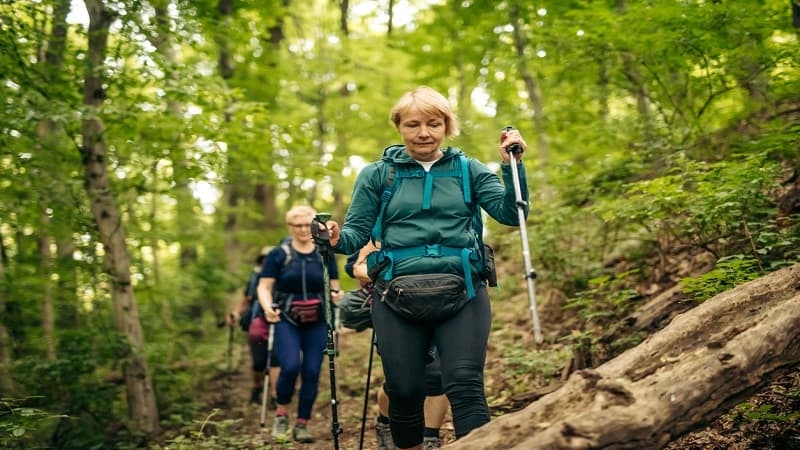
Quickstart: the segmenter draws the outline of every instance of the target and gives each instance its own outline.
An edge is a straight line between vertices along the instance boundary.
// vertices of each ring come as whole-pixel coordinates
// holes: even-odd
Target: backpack
[[[460,153],[454,170],[447,172],[438,172],[435,176],[460,178],[464,202],[472,208],[473,214],[471,227],[477,241],[477,248],[470,249],[441,246],[421,246],[387,250],[381,249],[370,255],[378,268],[388,267],[384,276],[385,281],[392,279],[392,261],[417,256],[460,256],[465,279],[468,297],[472,299],[475,295],[471,272],[471,265],[474,261],[482,279],[489,280],[492,286],[497,285],[494,275],[493,250],[483,243],[483,226],[481,210],[476,201],[473,201],[470,181],[469,160],[464,154]],[[388,166],[387,175],[381,197],[381,204],[376,221],[371,232],[371,241],[382,241],[382,223],[386,207],[403,178],[421,178],[426,176],[425,170],[415,167],[399,166],[392,160]],[[432,186],[427,184],[424,191],[422,205],[423,209],[430,209]],[[376,272],[370,270],[371,275]]]
[[[260,278],[260,270],[251,273],[246,286],[244,296],[252,296],[252,301],[249,314],[243,314],[239,320],[239,324],[243,331],[247,332],[253,319],[263,314],[260,304],[257,297],[257,289]],[[281,239],[279,246],[282,248],[286,255],[283,263],[281,273],[290,264],[294,257],[295,251],[291,246],[291,236],[287,236]]]
[[[257,288],[260,278],[260,273],[255,271],[251,272],[251,273],[246,286],[244,296],[252,298],[250,312],[246,314],[242,314],[239,319],[239,325],[243,331],[247,332],[253,319],[261,312],[257,297]]]
[[[303,293],[301,298],[296,298],[295,294],[284,293],[273,287],[273,302],[278,305],[290,322],[297,311],[294,311],[293,304],[297,305],[299,311],[305,311],[302,306],[304,302],[309,302],[309,294],[319,294],[306,292],[305,279],[303,277]],[[291,239],[282,241],[280,246],[285,255],[281,270],[281,274],[291,264],[298,260],[303,266],[303,273],[305,273],[305,265],[306,261],[300,258],[297,252],[291,245]],[[315,249],[314,254],[315,260],[321,264],[326,264],[319,252]],[[314,311],[318,313],[316,306],[316,302],[311,302],[314,304],[308,305],[309,311]]]
[[[346,328],[352,329],[359,332],[372,327],[370,307],[371,291],[369,288],[364,287],[347,291],[337,305],[340,312],[341,325]]]

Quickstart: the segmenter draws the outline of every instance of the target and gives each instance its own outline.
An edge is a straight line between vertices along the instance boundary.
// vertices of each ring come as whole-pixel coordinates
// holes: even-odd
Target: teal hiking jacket
[[[385,210],[383,220],[382,249],[395,249],[435,244],[457,248],[477,248],[477,240],[472,227],[473,208],[465,203],[460,177],[434,175],[455,170],[462,150],[448,146],[442,158],[431,167],[432,185],[431,204],[429,209],[423,209],[424,178],[401,178]],[[402,144],[385,148],[381,159],[364,167],[358,175],[339,241],[335,249],[337,253],[353,254],[368,242],[381,206],[381,196],[386,185],[390,164],[396,164],[398,173],[401,166],[411,166],[423,170],[421,165],[407,154]],[[515,226],[519,224],[511,169],[509,165],[502,164],[503,181],[484,164],[474,159],[469,159],[469,169],[472,198],[491,217],[504,225]],[[430,273],[444,273],[463,274],[461,259],[456,256],[431,257],[419,256],[396,261],[393,268],[393,276]],[[526,201],[525,214],[527,218],[528,193],[524,165],[518,164],[522,197]]]

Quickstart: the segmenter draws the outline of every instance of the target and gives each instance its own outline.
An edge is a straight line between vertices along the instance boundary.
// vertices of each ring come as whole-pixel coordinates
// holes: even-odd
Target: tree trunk
[[[51,277],[51,273],[53,269],[53,257],[51,249],[52,240],[48,232],[48,228],[49,218],[43,214],[42,219],[42,235],[39,239],[38,245],[39,251],[39,261],[38,268],[42,284],[41,299],[41,305],[42,310],[41,323],[45,348],[45,356],[48,361],[56,361],[55,317],[55,313],[53,289],[53,282]]]
[[[52,189],[46,189],[41,193],[40,214],[41,230],[38,244],[39,250],[39,260],[38,269],[42,287],[41,298],[43,339],[45,344],[45,356],[50,361],[56,360],[55,315],[55,307],[54,282],[51,276],[54,265],[53,255],[51,249],[51,245],[53,241],[51,234],[51,221],[46,209],[52,206]],[[52,24],[50,32],[43,44],[45,49],[43,58],[39,64],[46,78],[51,86],[58,85],[66,49],[66,37],[67,33],[66,18],[70,9],[70,0],[59,0],[53,5]],[[67,140],[60,126],[49,120],[42,120],[35,128],[37,138],[36,151],[44,159],[54,152],[55,148],[62,142]]]
[[[531,404],[522,411],[500,417],[452,445],[453,450],[501,448],[508,449],[660,449],[672,440],[715,419],[778,376],[797,370],[800,359],[800,263],[718,295],[689,311],[678,316],[663,330],[649,337],[645,342],[597,368],[575,372],[563,387]]]
[[[631,84],[630,90],[635,96],[637,104],[637,110],[645,127],[645,130],[649,135],[651,126],[650,97],[641,75],[636,67],[633,55],[626,49],[622,49],[621,54],[624,70],[624,75]],[[627,4],[626,0],[616,0],[616,14],[623,15],[627,13]]]
[[[519,4],[515,2],[510,11],[510,21],[513,28],[512,33],[515,51],[517,58],[517,68],[526,88],[533,112],[533,124],[537,142],[537,162],[540,167],[546,167],[549,161],[549,139],[546,130],[546,123],[543,99],[538,81],[534,75],[529,69],[527,64],[526,47],[527,43],[522,28],[522,22],[520,18]]]
[[[84,86],[83,101],[87,111],[82,122],[83,141],[81,151],[85,174],[85,184],[91,208],[105,252],[103,265],[109,276],[113,313],[117,330],[126,338],[129,345],[129,352],[123,356],[122,365],[125,378],[129,413],[136,430],[147,433],[158,433],[160,429],[155,395],[145,355],[145,345],[133,288],[131,283],[130,262],[121,217],[109,181],[107,169],[107,150],[103,135],[104,126],[96,114],[102,105],[105,97],[102,75],[108,40],[108,31],[113,17],[100,0],[84,0],[89,14],[89,47]]]
[[[0,320],[0,395],[8,397],[12,395],[16,390],[11,371],[11,345],[8,330],[2,320]],[[8,285],[5,274],[6,254],[3,242],[2,235],[0,235],[0,279],[3,285]],[[6,311],[5,290],[0,288],[0,317],[6,317]]]
[[[349,0],[339,0],[340,14],[340,30],[346,38],[349,34],[348,22],[349,6]]]

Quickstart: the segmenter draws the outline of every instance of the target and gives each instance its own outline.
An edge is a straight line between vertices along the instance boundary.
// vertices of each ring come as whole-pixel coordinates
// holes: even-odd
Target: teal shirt
[[[442,158],[431,167],[429,176],[433,176],[431,207],[423,210],[423,197],[425,178],[404,178],[400,180],[384,212],[382,248],[401,248],[435,244],[457,248],[477,248],[476,236],[472,228],[473,209],[464,201],[460,177],[434,175],[455,170],[461,149],[447,147]],[[336,249],[337,253],[352,254],[367,243],[381,207],[381,195],[385,188],[390,164],[414,166],[422,170],[422,166],[407,154],[403,145],[385,148],[382,160],[366,165],[357,177],[351,201]],[[503,183],[485,164],[470,158],[469,169],[472,197],[487,214],[502,224],[513,226],[519,225],[511,167],[502,163]],[[459,257],[411,257],[395,262],[393,276],[424,273],[464,273]],[[524,166],[518,163],[522,198],[527,202],[524,211],[527,218],[528,192]]]

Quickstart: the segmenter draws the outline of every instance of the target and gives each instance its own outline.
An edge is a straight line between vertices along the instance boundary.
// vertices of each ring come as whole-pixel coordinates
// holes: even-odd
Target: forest
[[[225,317],[240,300],[256,254],[286,236],[285,212],[294,205],[310,205],[343,221],[358,172],[387,146],[401,142],[388,114],[397,97],[420,84],[447,95],[461,122],[462,134],[446,142],[499,171],[498,138],[506,125],[519,129],[529,143],[524,161],[531,198],[526,230],[543,342],[534,340],[520,229],[487,220],[485,241],[496,249],[499,285],[491,290],[493,318],[486,368],[486,390],[493,421],[457,442],[445,431],[448,449],[543,448],[800,449],[800,2],[785,0],[0,0],[0,239],[0,447],[70,449],[333,448],[327,358],[314,421],[315,445],[269,443],[258,429],[258,407],[247,403],[249,359],[244,332],[225,325]],[[369,347],[369,334],[344,331],[336,368],[342,448],[358,448]],[[371,371],[373,388],[382,378],[379,360]],[[342,277],[343,288],[356,288],[356,281]]]

